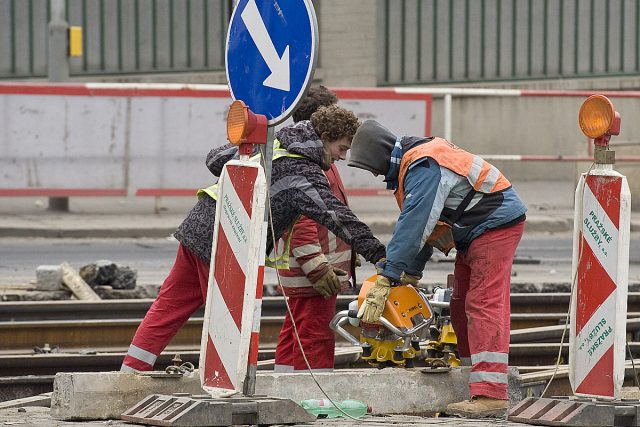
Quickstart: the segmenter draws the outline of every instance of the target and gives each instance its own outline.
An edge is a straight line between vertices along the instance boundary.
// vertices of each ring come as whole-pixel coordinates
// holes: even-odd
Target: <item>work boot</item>
[[[474,396],[470,400],[449,404],[446,409],[446,414],[469,418],[499,418],[504,417],[509,404],[508,400],[503,400],[481,396]]]

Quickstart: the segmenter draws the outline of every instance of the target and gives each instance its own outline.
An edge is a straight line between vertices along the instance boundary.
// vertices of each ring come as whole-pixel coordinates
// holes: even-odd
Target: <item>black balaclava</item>
[[[386,128],[374,120],[367,120],[359,127],[352,140],[350,155],[348,166],[364,169],[379,175],[386,175],[389,170],[391,154],[396,141],[396,136]]]

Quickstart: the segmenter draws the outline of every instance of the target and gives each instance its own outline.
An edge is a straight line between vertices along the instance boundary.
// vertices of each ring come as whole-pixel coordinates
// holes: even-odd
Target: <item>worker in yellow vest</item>
[[[516,249],[524,230],[526,207],[504,175],[493,165],[441,138],[433,137],[398,137],[375,120],[363,122],[353,138],[349,166],[358,167],[383,176],[388,188],[393,190],[401,212],[391,240],[387,248],[387,260],[379,266],[379,275],[375,285],[368,293],[359,311],[359,317],[365,322],[375,322],[380,318],[391,287],[418,282],[435,246],[446,253],[455,245],[456,251],[454,291],[450,303],[452,323],[458,339],[459,354],[463,363],[472,365],[469,383],[471,400],[448,405],[447,414],[478,417],[503,415],[508,405],[508,358],[510,334],[510,280],[512,263]]]

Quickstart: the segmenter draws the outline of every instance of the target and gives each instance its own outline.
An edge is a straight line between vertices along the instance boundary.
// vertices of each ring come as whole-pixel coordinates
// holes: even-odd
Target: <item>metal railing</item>
[[[558,78],[636,75],[640,73],[640,0],[399,0],[378,0],[380,37],[379,84],[386,85],[474,82]]]
[[[224,56],[226,35],[231,9],[231,0],[65,0],[66,20],[70,25],[83,27],[84,55],[80,58],[72,58],[70,62],[71,76],[102,74],[113,74],[210,71],[224,69]],[[0,78],[20,78],[43,77],[47,76],[47,29],[51,8],[49,0],[1,0],[0,5]]]

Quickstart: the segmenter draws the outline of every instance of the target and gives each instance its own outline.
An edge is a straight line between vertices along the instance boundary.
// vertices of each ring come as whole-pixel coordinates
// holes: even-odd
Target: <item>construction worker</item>
[[[372,234],[369,228],[354,215],[349,208],[333,195],[324,172],[332,166],[328,144],[334,141],[350,141],[358,126],[358,121],[354,114],[336,105],[314,113],[311,121],[303,121],[283,128],[275,134],[280,144],[272,165],[270,193],[270,205],[275,239],[281,237],[300,215],[304,215],[324,225],[349,244],[369,262],[376,262],[385,255],[385,247]],[[179,329],[206,300],[216,206],[216,194],[210,187],[201,192],[201,197],[174,234],[180,243],[176,260],[157,297],[138,328],[120,370],[130,372],[151,370],[157,358]],[[238,147],[228,144],[212,150],[207,156],[206,165],[214,176],[219,176],[225,163],[238,155]],[[329,293],[337,293],[340,287],[340,282],[333,268],[328,268],[315,280],[314,287]],[[269,228],[267,246],[268,253],[273,245],[272,233]]]
[[[303,215],[295,224],[291,233],[284,233],[282,240],[289,241],[289,268],[279,270],[280,282],[287,297],[292,316],[286,315],[278,340],[275,356],[275,372],[287,372],[304,371],[308,370],[296,338],[293,326],[294,322],[303,349],[311,369],[315,371],[331,370],[334,364],[335,334],[329,327],[329,323],[335,314],[337,295],[313,286],[328,268],[337,267],[345,273],[340,278],[340,290],[344,293],[350,290],[350,280],[357,257],[349,245],[325,227]],[[323,86],[313,86],[309,91],[293,115],[294,121],[309,120],[312,114],[320,107],[335,104],[338,100],[335,94]],[[337,140],[327,144],[331,155],[332,164],[330,169],[325,172],[333,194],[347,206],[347,199],[343,183],[334,161],[345,160],[351,140]]]
[[[374,287],[369,291],[358,313],[363,322],[374,322],[379,319],[392,286],[418,282],[434,247],[446,252],[455,244],[457,251],[455,265],[455,283],[450,305],[452,323],[457,336],[459,353],[464,364],[471,364],[469,384],[471,399],[449,405],[446,412],[455,415],[477,417],[502,415],[508,406],[508,358],[510,334],[510,278],[513,257],[524,230],[526,208],[507,179],[491,164],[443,139],[435,137],[398,137],[374,120],[364,122],[355,135],[352,144],[349,165],[367,170],[376,175],[384,175],[387,188],[393,190],[401,212],[391,240],[387,248],[387,260],[378,266],[379,274]]]

